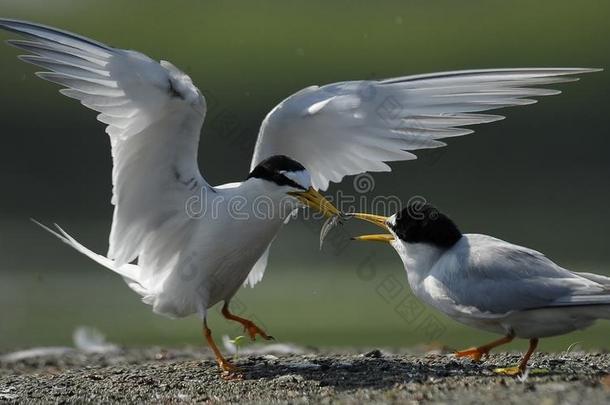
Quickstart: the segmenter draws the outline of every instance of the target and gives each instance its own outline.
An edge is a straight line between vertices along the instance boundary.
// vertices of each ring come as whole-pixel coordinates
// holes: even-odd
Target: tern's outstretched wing
[[[106,131],[110,137],[113,157],[113,203],[115,207],[108,257],[118,266],[133,260],[148,246],[158,246],[151,261],[171,260],[172,254],[162,249],[179,242],[180,235],[188,219],[184,212],[185,202],[203,186],[207,186],[197,167],[197,154],[200,131],[206,110],[204,99],[189,77],[168,62],[158,62],[138,52],[113,48],[98,42],[64,31],[27,22],[0,19],[0,27],[24,36],[27,40],[9,40],[8,43],[32,54],[19,57],[24,61],[49,70],[36,75],[66,87],[59,92],[78,100],[84,105],[99,112],[98,119],[108,125]]]
[[[251,168],[270,155],[284,154],[300,162],[311,172],[314,186],[326,190],[330,181],[338,182],[345,176],[370,171],[390,171],[389,166],[383,162],[415,159],[414,150],[446,146],[440,139],[470,134],[474,131],[462,127],[503,119],[500,115],[478,114],[483,111],[535,103],[534,97],[558,94],[558,91],[535,87],[551,84],[578,80],[570,76],[595,71],[594,69],[566,68],[532,68],[528,69],[503,69],[460,71],[403,77],[378,81],[353,81],[306,88],[284,100],[269,113],[262,124],[251,164]]]

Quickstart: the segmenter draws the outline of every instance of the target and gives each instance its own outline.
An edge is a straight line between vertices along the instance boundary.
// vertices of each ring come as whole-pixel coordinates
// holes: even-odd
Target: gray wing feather
[[[459,255],[459,271],[439,278],[440,283],[452,287],[446,289],[447,297],[463,310],[471,313],[474,308],[477,312],[497,315],[515,311],[557,306],[577,305],[610,304],[610,279],[606,277],[570,271],[559,266],[539,252],[483,235],[470,235],[471,243],[462,247],[462,253],[468,249],[468,254]],[[456,260],[456,255],[448,260]],[[605,285],[599,282],[604,281]]]

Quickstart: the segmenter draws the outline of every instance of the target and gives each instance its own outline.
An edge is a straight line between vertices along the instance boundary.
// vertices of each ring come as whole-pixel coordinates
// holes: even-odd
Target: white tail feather
[[[140,284],[139,279],[140,272],[141,270],[139,266],[132,264],[125,264],[117,266],[114,261],[106,257],[96,253],[87,248],[78,242],[58,225],[54,224],[59,232],[56,231],[33,219],[30,220],[52,234],[71,247],[103,266],[122,276],[130,288],[146,299],[150,294],[146,288]]]

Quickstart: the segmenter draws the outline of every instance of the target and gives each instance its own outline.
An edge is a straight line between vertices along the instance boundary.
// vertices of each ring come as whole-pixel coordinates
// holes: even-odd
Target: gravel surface
[[[478,364],[439,353],[419,354],[373,350],[366,352],[346,351],[304,350],[297,354],[272,354],[265,352],[241,354],[236,361],[244,374],[241,381],[226,381],[222,379],[210,354],[202,349],[115,349],[105,353],[88,353],[66,348],[57,348],[46,352],[31,354],[22,358],[0,357],[0,402],[103,402],[203,402],[306,403],[311,402],[334,403],[360,403],[364,401],[380,403],[488,403],[495,401],[504,403],[548,405],[563,403],[610,403],[610,354],[577,352],[553,354],[536,353],[532,362],[534,371],[523,381],[513,377],[499,376],[493,373],[493,368],[515,364],[519,359],[520,353],[499,353]]]

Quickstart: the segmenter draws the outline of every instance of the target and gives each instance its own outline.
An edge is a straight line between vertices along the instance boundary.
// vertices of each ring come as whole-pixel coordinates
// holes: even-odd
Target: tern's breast
[[[205,217],[196,219],[198,229],[188,246],[182,246],[183,252],[158,293],[155,305],[155,311],[178,317],[195,313],[204,314],[207,309],[221,301],[229,300],[243,284],[255,264],[272,242],[284,222],[280,219],[270,218],[253,215],[234,215],[219,203],[215,211],[208,210]]]
[[[203,255],[202,271],[204,275],[198,288],[208,290],[209,296],[206,307],[210,307],[221,301],[230,299],[243,284],[255,264],[272,242],[283,222],[260,218],[240,219],[234,219],[230,223],[226,223],[223,230],[218,234],[218,244],[209,246],[208,259]]]

